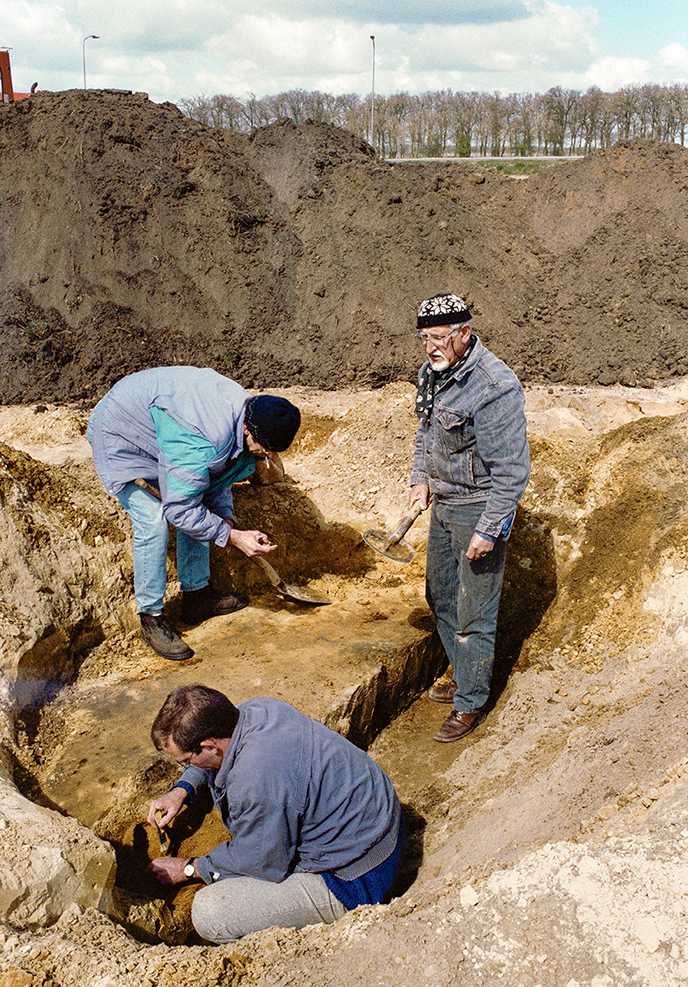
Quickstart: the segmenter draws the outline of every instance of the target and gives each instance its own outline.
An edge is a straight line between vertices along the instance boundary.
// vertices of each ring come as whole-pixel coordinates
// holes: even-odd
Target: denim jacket
[[[420,423],[416,437],[411,483],[426,485],[437,499],[453,504],[486,503],[476,530],[492,539],[508,533],[515,510],[528,482],[530,470],[523,391],[514,373],[475,338],[475,343],[467,358],[436,392],[429,421]]]

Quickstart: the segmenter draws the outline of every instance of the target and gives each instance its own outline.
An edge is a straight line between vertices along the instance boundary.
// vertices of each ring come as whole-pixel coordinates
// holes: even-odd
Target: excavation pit
[[[444,669],[445,661],[422,597],[400,602],[391,592],[366,605],[337,600],[334,606],[312,609],[287,604],[275,606],[272,596],[254,599],[247,609],[184,631],[195,657],[175,664],[158,657],[134,636],[119,645],[122,655],[128,651],[130,666],[97,678],[80,678],[30,718],[34,769],[24,780],[23,793],[37,803],[70,815],[116,847],[118,868],[111,912],[134,931],[169,941],[182,941],[188,933],[188,888],[171,896],[144,873],[147,861],[162,854],[156,836],[144,822],[150,800],[166,791],[180,774],[177,766],[154,749],[150,739],[150,725],[167,694],[177,686],[198,682],[217,688],[237,702],[264,694],[286,700],[366,748],[401,708],[408,707]],[[228,838],[210,803],[185,809],[170,830],[171,854],[196,857]],[[118,645],[110,641],[108,649],[116,652]],[[346,597],[344,585],[338,595]]]
[[[244,611],[181,630],[196,655],[182,664],[163,660],[141,642],[132,597],[131,524],[118,503],[108,499],[95,477],[83,433],[87,414],[79,409],[20,413],[25,452],[0,447],[4,473],[3,544],[8,567],[20,574],[6,590],[6,639],[19,657],[6,669],[7,690],[13,692],[18,745],[11,777],[28,800],[84,826],[78,840],[103,838],[98,865],[107,870],[107,850],[117,852],[99,895],[86,866],[76,903],[95,904],[141,936],[179,943],[189,934],[187,892],[170,902],[144,875],[147,861],[161,852],[144,821],[150,800],[168,789],[177,775],[177,766],[153,751],[149,728],[166,695],[176,686],[198,681],[219,688],[237,702],[260,694],[282,698],[367,749],[404,709],[407,717],[393,742],[381,741],[374,754],[400,791],[419,861],[425,806],[434,807],[442,789],[441,776],[456,755],[452,745],[440,752],[430,739],[447,711],[421,696],[446,665],[424,597],[426,516],[420,517],[409,534],[415,549],[413,562],[403,565],[382,558],[362,543],[361,530],[393,528],[406,508],[407,439],[413,422],[398,423],[412,406],[405,388],[394,386],[384,394],[328,395],[301,392],[296,398],[304,412],[304,435],[286,457],[288,481],[266,489],[245,483],[235,486],[235,507],[244,527],[261,527],[278,547],[270,559],[283,579],[323,592],[331,601],[330,607],[305,607],[281,598],[254,564],[235,551],[212,551],[211,565],[216,586],[248,592],[252,603]],[[514,526],[500,614],[495,701],[502,692],[525,639],[534,630],[556,592],[551,536],[539,520],[523,509]],[[173,854],[195,856],[227,838],[214,813],[198,816],[185,812],[171,835]],[[180,620],[172,538],[168,608],[174,623]],[[34,890],[48,924],[61,914],[45,897],[46,878]],[[79,874],[83,853],[59,852]],[[27,924],[40,908],[26,905],[20,917]],[[69,448],[69,461],[59,466],[59,441]],[[372,486],[361,479],[365,470],[378,480]],[[481,740],[482,727],[462,748]],[[44,414],[52,418],[47,440]]]

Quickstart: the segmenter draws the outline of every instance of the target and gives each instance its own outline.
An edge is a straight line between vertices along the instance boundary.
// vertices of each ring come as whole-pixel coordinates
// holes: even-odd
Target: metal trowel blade
[[[165,828],[160,826],[157,830],[161,854],[165,855],[169,852],[170,844],[169,836]],[[156,809],[156,815],[164,815],[164,810],[160,809]]]
[[[414,548],[405,541],[400,541],[393,544],[388,544],[389,539],[389,535],[377,530],[371,530],[364,533],[362,536],[367,545],[383,556],[391,560],[404,563],[410,562],[414,556]]]

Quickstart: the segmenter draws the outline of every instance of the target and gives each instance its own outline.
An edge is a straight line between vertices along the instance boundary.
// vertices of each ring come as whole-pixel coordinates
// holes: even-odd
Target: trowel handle
[[[384,551],[393,545],[398,543],[404,536],[418,517],[422,510],[420,502],[416,501],[413,506],[409,515],[405,516],[400,522],[394,532],[389,535],[382,546],[382,550]]]
[[[282,586],[282,581],[279,575],[272,566],[262,555],[255,555],[251,557],[253,562],[257,564],[265,573],[273,586],[278,587]]]
[[[141,478],[138,478],[133,481],[137,486],[145,491],[159,500],[163,500],[159,489],[153,484],[148,481]]]

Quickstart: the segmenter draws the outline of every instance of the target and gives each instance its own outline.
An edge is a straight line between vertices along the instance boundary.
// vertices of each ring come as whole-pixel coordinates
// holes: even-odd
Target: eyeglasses
[[[429,341],[441,346],[446,342],[446,340],[454,336],[458,331],[457,329],[453,329],[448,333],[441,336],[430,333],[418,332],[413,334],[419,339],[423,345]]]
[[[194,751],[180,758],[175,758],[176,762],[183,767],[192,766],[192,758],[201,752],[199,751]]]

